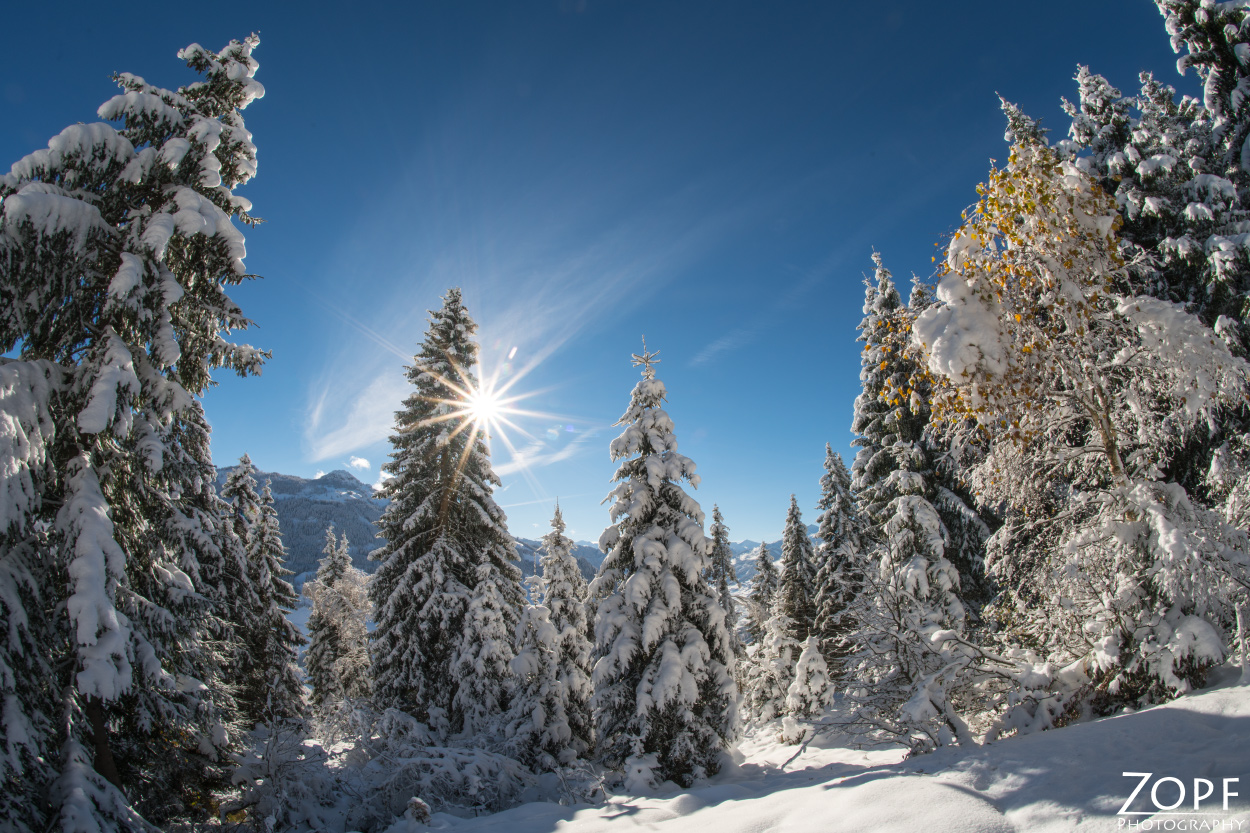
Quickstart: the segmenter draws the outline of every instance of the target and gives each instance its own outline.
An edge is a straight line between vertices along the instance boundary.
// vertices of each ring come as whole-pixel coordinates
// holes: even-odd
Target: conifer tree
[[[443,731],[477,730],[507,707],[513,637],[524,597],[513,541],[506,529],[506,517],[491,495],[499,481],[492,469],[483,428],[473,417],[470,398],[477,389],[475,324],[464,308],[459,289],[452,288],[438,311],[432,311],[427,335],[406,374],[414,389],[397,414],[391,461],[383,467],[391,474],[380,493],[391,501],[377,524],[386,544],[370,556],[381,563],[369,586],[378,624],[371,635],[374,695],[382,707],[397,707]]]
[[[826,444],[825,474],[821,480],[821,495],[817,537],[820,541],[817,551],[818,570],[815,583],[817,604],[815,632],[821,641],[822,654],[829,659],[841,659],[850,654],[854,647],[852,637],[855,627],[850,605],[861,590],[864,552],[863,537],[851,490],[850,475],[841,457]]]
[[[507,709],[515,686],[511,662],[515,655],[515,633],[524,599],[519,568],[507,561],[478,565],[464,620],[464,632],[458,640],[451,668],[456,687],[452,702],[452,729],[471,735],[493,728],[493,724]],[[510,539],[506,544],[495,544],[500,550],[513,546]]]
[[[958,573],[945,557],[946,531],[937,512],[924,496],[926,489],[921,475],[903,470],[892,473],[890,487],[898,495],[891,504],[892,514],[883,528],[885,543],[877,549],[875,570],[865,577],[865,591],[854,602],[853,614],[858,626],[854,639],[861,647],[851,677],[861,687],[852,699],[859,722],[910,744],[915,749],[926,749],[943,742],[970,742],[966,721],[957,708],[957,699],[968,679],[963,666],[948,655],[947,644],[965,629],[966,613],[958,594]]]
[[[512,744],[523,762],[539,769],[552,770],[588,753],[594,739],[590,716],[590,640],[586,638],[586,581],[572,556],[572,542],[564,535],[564,518],[557,503],[550,532],[542,537],[542,604],[527,605],[516,631],[516,658],[511,662],[516,674],[516,697],[512,701],[507,729]]]
[[[928,416],[921,396],[912,396],[920,368],[908,351],[911,335],[911,318],[880,255],[874,252],[875,273],[872,281],[867,281],[859,340],[864,342],[860,376],[863,388],[855,403],[852,430],[857,436],[852,444],[860,447],[852,468],[852,483],[870,532],[879,539],[881,527],[890,515],[890,506],[895,496],[888,487],[890,473],[906,467],[913,471],[926,471],[930,465],[921,442]]]
[[[679,484],[683,479],[698,487],[694,463],[678,452],[671,418],[663,409],[666,387],[654,374],[655,355],[645,350],[633,360],[644,368],[642,380],[634,387],[629,407],[618,423],[626,428],[611,445],[611,458],[622,461],[614,477],[618,484],[609,495],[612,523],[600,538],[600,548],[607,554],[593,588],[611,588],[597,609],[593,707],[600,752],[608,766],[629,771],[632,783],[640,779],[656,783],[670,779],[684,785],[719,770],[721,754],[736,734],[736,692],[731,672],[732,652],[721,606],[703,575],[709,563],[701,509]]]
[[[250,662],[247,636],[252,618],[260,608],[261,601],[251,574],[250,560],[262,514],[262,505],[255,478],[256,468],[246,452],[227,476],[221,492],[227,529],[224,535],[221,561],[204,570],[204,582],[217,605],[218,616],[221,620],[220,637],[230,656],[230,665],[235,671],[235,688],[239,681],[238,671]],[[255,715],[250,715],[252,724],[256,722]]]
[[[586,602],[589,596],[588,584],[572,554],[573,543],[564,533],[565,525],[558,504],[552,520],[552,531],[543,538],[544,552],[541,560],[544,584],[543,604],[550,612],[550,621],[555,630],[556,678],[566,694],[565,711],[571,735],[570,748],[581,757],[593,747],[593,726],[590,710],[590,701],[593,694],[591,679],[593,646],[587,635],[589,631],[586,614]]]
[[[229,641],[233,656],[229,669],[237,707],[245,726],[271,722],[275,718],[297,717],[303,713],[303,685],[296,656],[304,638],[286,617],[296,604],[295,590],[283,577],[292,574],[282,565],[286,556],[268,482],[261,495],[256,493],[256,468],[246,453],[227,477],[221,496],[226,501],[230,531],[222,551],[227,557],[217,581],[211,583],[224,623],[222,632]]]
[[[1228,136],[1250,127],[1243,103],[1232,107],[1217,89],[1208,89],[1207,106],[1142,72],[1137,96],[1124,96],[1105,79],[1082,65],[1077,72],[1078,103],[1063,102],[1072,122],[1063,152],[1077,152],[1073,162],[1115,198],[1119,215],[1118,244],[1126,261],[1119,291],[1129,295],[1145,295],[1183,304],[1241,357],[1250,352],[1250,295],[1250,257],[1240,243],[1250,212],[1243,196],[1247,175],[1229,154]],[[1209,502],[1216,500],[1211,468],[1215,451],[1246,432],[1250,414],[1244,406],[1227,410],[1171,449],[1159,468],[1194,495]],[[1198,58],[1199,74],[1219,87],[1227,78],[1244,74],[1244,68],[1228,66],[1219,56],[1207,52]],[[1164,15],[1183,28],[1182,17],[1194,23],[1191,3],[1160,3]],[[1194,49],[1193,35],[1222,42],[1227,36],[1213,31],[1201,35],[1201,26],[1183,37],[1176,31],[1174,47]],[[1232,447],[1241,467],[1250,461],[1236,442]],[[1210,12],[1213,17],[1230,17],[1229,12]]]
[[[194,44],[179,54],[204,79],[175,91],[160,89],[129,73],[115,76],[124,91],[97,110],[102,122],[72,125],[0,178],[0,258],[0,352],[16,354],[7,362],[4,407],[39,448],[4,447],[3,470],[20,472],[21,494],[2,512],[3,570],[37,571],[38,603],[53,616],[37,653],[49,659],[54,676],[6,697],[6,725],[35,729],[23,747],[49,764],[25,770],[20,751],[0,765],[0,772],[50,796],[51,807],[35,802],[18,811],[18,825],[137,829],[143,825],[118,788],[154,823],[190,811],[208,787],[223,780],[234,724],[213,617],[218,615],[201,571],[221,559],[224,539],[200,398],[216,366],[254,374],[265,356],[224,336],[249,324],[225,290],[245,278],[243,237],[231,218],[251,224],[249,203],[232,191],[255,174],[255,148],[239,112],[264,91],[255,80],[254,37],[214,53]],[[43,618],[17,609],[37,599],[21,590],[0,603],[12,629]]]
[[[750,613],[747,628],[753,642],[757,644],[763,639],[767,623],[773,616],[780,585],[780,577],[779,572],[766,544],[762,543],[756,555],[756,572],[752,578],[749,597]]]
[[[507,715],[505,730],[512,753],[523,763],[535,769],[550,771],[572,760],[576,754],[565,708],[567,691],[557,679],[555,643],[558,635],[550,620],[550,610],[541,604],[524,606],[517,627],[515,656],[510,662],[516,681],[516,690]]]
[[[792,494],[783,533],[782,548],[782,567],[776,604],[777,610],[789,620],[793,629],[792,635],[797,642],[804,642],[811,633],[815,623],[816,611],[817,568],[814,547],[804,524],[794,495]]]
[[[507,727],[511,745],[524,763],[540,769],[552,770],[590,752],[593,736],[590,717],[590,640],[586,638],[586,581],[572,556],[572,542],[564,534],[564,518],[557,503],[550,532],[542,537],[542,604],[527,605],[516,630],[516,658],[511,662],[516,674],[516,697],[512,700]]]
[[[852,430],[859,435],[852,443],[861,447],[852,466],[852,483],[869,540],[884,541],[884,525],[893,514],[893,503],[898,494],[893,489],[892,473],[903,470],[919,474],[926,487],[925,497],[938,511],[945,527],[958,529],[958,539],[947,553],[960,572],[962,588],[974,592],[979,603],[989,597],[984,580],[984,548],[989,529],[960,495],[967,490],[954,481],[961,472],[939,469],[934,458],[950,455],[952,433],[932,425],[929,401],[934,396],[933,377],[925,370],[924,357],[912,339],[913,321],[934,303],[930,288],[916,280],[908,304],[904,305],[880,255],[874,252],[875,280],[867,284],[860,340],[866,342],[861,358],[862,393],[856,399]]]
[[[1250,87],[1250,76],[1243,59],[1250,42],[1250,30],[1245,23],[1250,16],[1244,7],[1237,4],[1220,4],[1194,0],[1156,0],[1156,5],[1163,16],[1174,51],[1183,53],[1176,66],[1182,74],[1192,67],[1203,84],[1203,107],[1210,115],[1216,165],[1211,172],[1231,179],[1240,190],[1250,185],[1250,103],[1246,102],[1245,90]]]
[[[738,580],[733,563],[733,553],[728,540],[728,529],[717,505],[713,505],[713,519],[709,529],[710,541],[710,563],[705,573],[705,577],[709,584],[717,590],[720,603],[725,612],[726,629],[729,635],[733,651],[736,657],[742,653],[742,647],[736,631],[738,614],[733,596],[730,590],[730,583],[736,584]]]
[[[45,600],[54,595],[49,588],[40,586],[39,577],[45,574],[39,555],[49,547],[46,534],[30,527],[22,504],[34,496],[21,495],[17,500],[6,501],[0,517],[6,522],[0,529],[0,629],[10,636],[0,641],[0,699],[7,709],[0,730],[0,817],[20,833],[31,833],[42,828],[41,823],[46,814],[46,786],[55,774],[55,676],[48,650],[59,639],[55,619],[48,612]],[[9,397],[18,386],[8,382],[12,378],[11,367],[0,366],[0,406],[9,411]],[[32,429],[38,444],[37,426],[15,422],[18,433]],[[16,440],[30,440],[29,436],[17,436]]]
[[[588,587],[572,554],[573,542],[563,534],[565,527],[558,503],[552,521],[552,531],[543,537],[542,575],[543,603],[526,607],[517,630],[517,657],[511,662],[517,678],[517,692],[510,709],[507,729],[511,745],[525,764],[550,771],[585,755],[592,748],[593,734],[589,704],[593,692],[590,677],[591,643],[587,640],[585,606]]]
[[[244,718],[250,723],[271,722],[275,719],[300,717],[304,712],[304,687],[298,663],[298,649],[307,642],[287,616],[296,607],[297,597],[293,587],[285,578],[293,573],[284,567],[285,553],[270,484],[267,480],[260,496],[260,515],[252,531],[248,554],[249,579],[259,604],[242,628],[242,642],[246,649],[246,660],[241,669],[241,688],[237,700]]]

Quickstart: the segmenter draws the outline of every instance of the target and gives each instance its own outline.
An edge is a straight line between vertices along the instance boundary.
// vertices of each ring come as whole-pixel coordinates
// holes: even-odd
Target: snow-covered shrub
[[[744,709],[751,719],[762,724],[782,717],[786,710],[786,698],[795,673],[795,666],[802,647],[792,635],[793,625],[787,617],[779,613],[768,619],[762,641],[753,647],[745,662],[744,681]]]
[[[1084,685],[1096,711],[1108,711],[1120,704],[1157,702],[1202,686],[1207,670],[1225,659],[1229,634],[1235,626],[1237,600],[1244,597],[1243,581],[1250,576],[1246,533],[1228,526],[1218,514],[1194,503],[1179,484],[1139,481],[1108,491],[1074,496],[1084,509],[1065,544],[1039,574],[1039,597],[1052,600],[1025,612],[1034,632],[1047,636],[1046,647],[1058,664],[1079,663],[1089,681]]]
[[[314,830],[326,829],[335,817],[331,811],[337,800],[338,786],[326,766],[327,756],[322,747],[308,737],[308,726],[303,720],[276,720],[270,725],[259,725],[248,737],[246,748],[238,757],[232,780],[240,789],[240,796],[224,803],[220,810],[223,818],[245,810],[244,828],[269,833],[273,831],[305,826]]]
[[[539,779],[515,759],[486,748],[446,745],[443,735],[405,713],[392,709],[377,713],[367,702],[341,700],[322,711],[316,729],[332,759],[332,768],[340,793],[353,796],[345,820],[348,830],[384,830],[405,814],[413,797],[421,798],[433,811],[463,816],[496,812],[531,798]],[[590,794],[589,777],[583,790],[576,769],[567,770],[569,795]]]
[[[787,714],[802,718],[811,718],[819,716],[832,702],[834,688],[828,674],[828,669],[819,649],[819,641],[814,635],[805,641],[795,667],[794,678],[787,690],[785,705]]]
[[[425,726],[406,714],[390,709],[380,714],[369,742],[374,758],[385,773],[371,785],[371,800],[396,815],[402,815],[411,796],[419,796],[436,811],[474,814],[497,811],[513,805],[524,790],[535,782],[535,777],[514,759],[480,748],[435,745],[436,739]]]

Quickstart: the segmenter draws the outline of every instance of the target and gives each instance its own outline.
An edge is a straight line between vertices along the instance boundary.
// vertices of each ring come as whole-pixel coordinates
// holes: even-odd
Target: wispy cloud
[[[549,439],[536,438],[522,447],[512,450],[511,459],[494,467],[496,473],[502,477],[513,473],[529,471],[547,466],[573,457],[585,450],[585,444],[588,439],[598,436],[599,428],[582,430],[562,444]]]
[[[540,180],[500,180],[485,188],[477,158],[459,156],[469,145],[452,141],[428,153],[453,155],[409,169],[414,179],[345,234],[330,270],[341,273],[335,284],[341,296],[313,298],[352,331],[336,338],[337,350],[327,355],[321,380],[309,390],[304,440],[311,461],[359,451],[389,435],[394,412],[410,390],[394,359],[409,359],[426,328],[425,313],[449,286],[460,286],[476,322],[486,375],[508,362],[511,368],[501,384],[511,393],[525,393],[523,379],[578,334],[639,305],[648,303],[666,284],[784,199],[796,184],[772,190],[718,175],[675,185],[660,176],[640,187],[636,177],[602,166],[592,157],[559,167],[560,176]],[[503,474],[554,464],[577,453],[579,442],[571,446],[524,448],[496,470]],[[363,297],[346,292],[367,279],[369,307],[364,313]],[[440,206],[440,211],[423,212],[425,206]]]
[[[355,456],[351,456],[348,462],[348,466],[355,469],[363,471],[371,468],[371,464],[367,459]]]
[[[386,438],[392,429],[395,411],[411,389],[402,373],[396,368],[383,370],[365,376],[362,386],[349,376],[337,376],[324,379],[313,397],[305,419],[304,438],[310,460],[318,461],[351,453]]]
[[[787,310],[792,309],[833,271],[834,264],[828,261],[820,267],[807,274],[799,280],[767,310],[753,318],[753,320],[712,341],[691,359],[690,365],[700,366],[710,362],[721,354],[749,344],[761,335],[777,326]]]
[[[507,509],[542,504],[553,504],[557,501],[563,499],[572,499],[586,496],[583,494],[572,494],[568,495],[564,495],[547,497],[533,500],[523,501],[513,503],[499,504],[501,508]]]

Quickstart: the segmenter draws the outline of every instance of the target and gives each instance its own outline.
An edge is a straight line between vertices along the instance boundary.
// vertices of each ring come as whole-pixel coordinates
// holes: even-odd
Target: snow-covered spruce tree
[[[783,533],[780,583],[775,605],[777,611],[789,620],[793,629],[792,636],[800,643],[805,642],[814,628],[817,609],[816,596],[817,584],[816,579],[817,569],[814,546],[802,521],[801,512],[792,493]]]
[[[743,674],[744,710],[753,721],[762,724],[780,718],[785,714],[787,693],[794,678],[795,665],[802,646],[793,636],[794,625],[785,615],[777,613],[766,621],[762,638],[752,649]]]
[[[875,277],[867,282],[859,340],[864,341],[860,376],[863,389],[855,404],[852,429],[858,436],[852,444],[861,447],[852,466],[852,483],[868,539],[882,541],[884,524],[893,515],[892,504],[897,495],[891,488],[893,471],[905,470],[921,474],[926,485],[925,497],[933,503],[948,526],[959,530],[959,548],[948,553],[962,576],[962,584],[978,596],[988,597],[982,581],[984,540],[989,534],[976,514],[959,495],[964,490],[956,481],[962,476],[958,465],[946,465],[947,472],[939,472],[934,460],[940,458],[961,462],[958,455],[951,455],[952,436],[936,433],[930,422],[929,400],[933,393],[934,380],[925,370],[923,354],[914,347],[911,335],[914,318],[931,304],[931,296],[925,284],[914,280],[911,298],[905,306],[880,255],[874,252]]]
[[[1213,3],[1202,0],[1156,0],[1175,52],[1183,53],[1176,67],[1182,74],[1192,67],[1203,83],[1203,106],[1211,114],[1211,130],[1218,168],[1212,172],[1232,179],[1241,190],[1250,185],[1250,105],[1244,92],[1250,87],[1250,73],[1243,59],[1250,44],[1250,12],[1241,4]]]
[[[342,576],[334,582],[332,591],[323,603],[324,614],[334,625],[339,638],[339,654],[332,667],[334,678],[332,689],[344,700],[363,700],[370,697],[372,689],[371,666],[367,626],[372,609],[369,597],[370,576],[354,566],[349,566]]]
[[[1220,407],[1243,398],[1248,369],[1210,329],[1180,307],[1153,297],[1120,295],[1125,269],[1114,234],[1119,221],[1112,202],[1080,169],[1037,142],[1015,144],[1006,168],[992,171],[977,210],[951,241],[938,293],[942,304],[921,315],[914,330],[934,373],[944,375],[954,387],[937,408],[987,425],[994,442],[979,485],[992,498],[1014,504],[1033,482],[1058,472],[1073,486],[1055,512],[1052,550],[1022,554],[1002,549],[990,569],[1009,578],[1006,590],[1017,601],[1018,629],[1060,666],[1079,661],[1089,680],[1083,695],[1100,709],[1164,698],[1200,683],[1208,666],[1222,658],[1222,630],[1231,624],[1233,584],[1246,580],[1225,555],[1230,547],[1245,552],[1244,535],[1189,499],[1181,485],[1160,480],[1160,463]]]
[[[749,607],[748,614],[747,631],[753,642],[757,644],[764,638],[767,624],[774,614],[780,585],[780,575],[775,562],[766,544],[761,543],[756,555],[756,571],[751,580],[750,591],[747,599]]]
[[[253,581],[249,563],[262,513],[261,502],[255,478],[256,468],[246,452],[227,476],[220,495],[224,508],[224,527],[222,557],[218,563],[201,566],[202,583],[207,594],[215,602],[220,643],[229,656],[230,684],[236,695],[246,675],[245,668],[250,660],[245,636],[261,606],[259,594]],[[257,719],[254,714],[240,717],[249,728]]]
[[[332,524],[327,528],[325,547],[314,580],[305,584],[303,591],[313,602],[308,621],[309,646],[304,660],[312,692],[311,699],[314,705],[321,708],[342,698],[339,681],[334,671],[335,664],[344,652],[339,618],[330,612],[336,607],[330,594],[351,565],[346,534],[337,539]]]
[[[516,652],[511,664],[515,679],[515,691],[505,722],[505,732],[510,753],[523,763],[534,769],[551,771],[575,758],[578,753],[571,747],[572,736],[564,707],[567,692],[557,679],[556,631],[550,620],[550,611],[544,605],[529,604],[522,610],[516,633]]]
[[[377,524],[386,544],[370,556],[381,563],[369,586],[378,624],[371,636],[374,696],[380,706],[400,708],[439,731],[475,731],[506,708],[511,678],[512,640],[524,598],[513,540],[506,530],[506,517],[491,495],[499,481],[491,467],[485,434],[469,408],[476,383],[477,343],[472,339],[477,327],[463,306],[459,288],[447,291],[442,308],[432,312],[426,337],[406,374],[414,389],[397,414],[391,459],[383,468],[392,475],[380,493],[391,501]]]
[[[738,580],[733,563],[733,553],[728,540],[728,530],[718,507],[714,504],[712,522],[709,528],[710,542],[709,565],[704,575],[709,584],[716,589],[720,603],[725,612],[725,621],[733,652],[736,658],[742,653],[742,646],[736,631],[738,617],[736,604],[730,588],[730,584],[737,584]]]
[[[57,596],[54,589],[40,582],[49,573],[43,558],[50,546],[46,530],[38,525],[42,480],[55,474],[47,469],[49,458],[44,436],[53,432],[48,405],[49,379],[29,376],[33,363],[0,363],[0,410],[6,430],[0,433],[0,459],[18,462],[19,478],[2,475],[5,488],[0,491],[0,631],[8,635],[0,641],[0,700],[4,705],[4,718],[0,723],[0,819],[12,829],[24,833],[42,829],[46,815],[46,786],[55,774],[57,724],[55,678],[51,655],[62,639],[49,601]],[[57,372],[50,365],[45,372]]]
[[[825,475],[821,478],[821,493],[817,537],[820,542],[816,551],[817,573],[815,582],[817,611],[814,633],[819,638],[822,654],[827,660],[838,661],[851,653],[854,647],[852,635],[856,627],[850,611],[853,600],[860,593],[864,563],[864,537],[852,494],[850,475],[841,457],[826,444]]]
[[[908,352],[911,330],[911,316],[879,254],[873,252],[874,279],[865,281],[864,317],[858,328],[864,345],[861,360],[862,393],[856,399],[851,429],[857,436],[852,444],[861,447],[852,466],[852,484],[870,533],[879,538],[880,528],[891,515],[891,505],[895,496],[887,487],[891,473],[905,467],[918,472],[929,471],[929,462],[921,444],[922,433],[928,420],[927,407],[920,396],[913,395],[919,371],[916,361]]]
[[[6,726],[35,729],[23,745],[51,764],[15,777],[52,797],[51,818],[35,802],[20,810],[14,824],[113,829],[141,826],[115,786],[120,786],[154,823],[207,805],[202,794],[223,774],[232,723],[209,595],[198,593],[201,566],[223,555],[205,418],[198,400],[216,366],[253,374],[264,355],[226,340],[225,333],[249,323],[224,290],[245,278],[243,237],[231,219],[252,223],[247,201],[232,192],[255,173],[255,149],[239,112],[264,91],[255,80],[254,37],[215,53],[193,45],[179,55],[205,78],[176,92],[157,88],[128,73],[116,77],[124,92],[99,108],[102,123],[72,125],[0,178],[0,351],[7,352],[5,415],[23,424],[22,434],[39,439],[40,449],[6,449],[4,493],[19,496],[6,511],[3,563],[15,567],[34,556],[43,609],[52,612],[53,641],[38,646],[56,674],[6,704]],[[4,595],[10,621],[40,622],[41,615],[16,614],[21,590]],[[20,753],[0,766],[7,780],[20,764]],[[49,768],[61,775],[49,786]]]
[[[267,480],[260,496],[260,515],[253,529],[248,551],[248,574],[259,604],[242,628],[241,635],[245,651],[245,661],[237,674],[241,678],[237,701],[243,716],[249,724],[302,716],[305,710],[302,674],[298,666],[298,649],[307,642],[286,616],[296,607],[297,597],[293,587],[286,579],[292,572],[284,567],[285,551],[270,485]]]
[[[679,484],[683,479],[698,487],[694,463],[678,452],[671,417],[661,408],[667,394],[664,384],[654,376],[655,355],[644,350],[633,358],[643,369],[643,378],[633,390],[629,407],[618,423],[626,428],[611,444],[611,458],[622,461],[614,477],[618,484],[608,496],[612,523],[600,537],[600,548],[607,554],[591,592],[603,585],[612,589],[599,603],[595,621],[594,712],[600,756],[610,768],[626,770],[630,783],[672,781],[685,785],[719,770],[721,756],[737,732],[737,694],[731,672],[733,657],[718,596],[703,577],[709,563],[701,509]]]
[[[543,537],[542,575],[544,591],[541,607],[529,607],[518,628],[518,656],[512,663],[518,677],[516,698],[512,707],[508,730],[526,762],[548,770],[586,755],[593,746],[593,725],[590,712],[592,647],[588,637],[585,606],[589,588],[572,554],[573,542],[564,535],[565,525],[558,504],[552,520],[552,531]]]
[[[470,736],[490,730],[508,707],[515,683],[511,662],[515,655],[514,641],[520,608],[524,601],[524,592],[520,583],[519,569],[508,560],[501,563],[478,564],[476,578],[464,620],[464,634],[459,638],[451,669],[457,689],[452,701],[452,726]],[[506,575],[503,568],[511,568],[516,575]]]

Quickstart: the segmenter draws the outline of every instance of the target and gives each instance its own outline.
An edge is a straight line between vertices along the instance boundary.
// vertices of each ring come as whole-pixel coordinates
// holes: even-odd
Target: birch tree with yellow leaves
[[[939,303],[917,316],[912,332],[939,384],[932,402],[935,419],[975,419],[991,439],[989,455],[973,475],[983,500],[1007,505],[1009,515],[1044,514],[1032,537],[1039,545],[1023,551],[991,545],[990,569],[1004,586],[1003,615],[1012,635],[1042,649],[1057,671],[1053,683],[1101,710],[1171,697],[1201,683],[1207,668],[1223,659],[1235,603],[1246,587],[1246,537],[1189,497],[1179,484],[1163,481],[1162,466],[1171,451],[1225,407],[1245,401],[1248,368],[1213,331],[1178,304],[1129,293],[1128,269],[1116,237],[1120,219],[1112,199],[1079,169],[1032,136],[1019,135],[1005,167],[992,169],[976,204],[950,242],[936,291]]]

